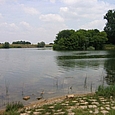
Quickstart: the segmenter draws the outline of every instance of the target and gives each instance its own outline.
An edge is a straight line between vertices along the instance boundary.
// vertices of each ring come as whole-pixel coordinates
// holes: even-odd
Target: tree
[[[107,35],[104,31],[100,32],[99,30],[95,29],[93,30],[88,30],[88,33],[89,37],[88,35],[89,39],[89,46],[93,46],[96,50],[100,50],[103,49],[103,45],[108,39],[107,40]]]
[[[9,42],[5,42],[3,45],[3,48],[9,48],[10,46]]]
[[[78,44],[79,48],[77,49],[82,50],[86,50],[89,44],[88,32],[86,30],[82,29],[81,29],[77,31],[76,31],[78,38]]]
[[[56,40],[53,42],[56,43],[62,38],[68,38],[76,31],[72,30],[63,30],[59,32],[56,36]]]
[[[14,44],[31,44],[31,43],[27,41],[28,42],[24,41],[18,41],[11,43]]]
[[[42,41],[42,42],[39,43],[38,41],[37,47],[44,47],[45,46],[45,42]]]
[[[87,50],[87,48],[91,46],[95,48],[97,50],[98,50],[103,48],[103,44],[107,41],[107,36],[105,32],[100,32],[100,31],[96,29],[92,30],[85,30],[81,29],[77,31],[71,30],[63,30],[57,34],[56,39],[54,42],[53,49],[56,50]]]
[[[110,43],[115,44],[115,10],[109,10],[104,17],[105,20],[106,18],[107,22],[105,28],[104,26],[104,30],[107,34],[109,44]]]

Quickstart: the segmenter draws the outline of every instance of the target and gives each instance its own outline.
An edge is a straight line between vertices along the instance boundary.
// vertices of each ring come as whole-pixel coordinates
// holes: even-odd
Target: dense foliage
[[[104,30],[107,34],[109,44],[110,43],[115,44],[115,10],[109,10],[104,17],[104,19],[108,20],[107,21],[106,25],[104,29]]]
[[[45,42],[44,43],[43,41],[39,43],[38,41],[37,47],[40,48],[44,47],[45,46]]]
[[[103,44],[107,41],[107,37],[106,33],[102,31],[101,33],[100,31],[96,29],[92,30],[87,30],[81,29],[76,31],[74,30],[63,30],[58,33],[54,42],[53,49],[56,50],[86,50],[90,48],[91,47],[92,47],[97,50],[101,49],[103,48]]]
[[[14,44],[31,44],[31,43],[27,41],[28,42],[24,41],[18,41],[11,43]]]
[[[3,48],[10,48],[10,46],[9,42],[5,42],[2,47]]]

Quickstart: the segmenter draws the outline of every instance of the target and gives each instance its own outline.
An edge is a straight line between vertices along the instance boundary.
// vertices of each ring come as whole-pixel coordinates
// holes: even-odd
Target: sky
[[[59,32],[60,31],[68,29],[78,30],[81,29],[87,29],[85,30],[92,29],[98,29],[102,32],[104,27],[105,27],[106,21],[103,17],[109,11],[107,10],[111,10],[115,9],[115,0],[0,0],[0,43],[8,42],[11,43],[15,41],[20,41],[20,40],[24,41],[28,41],[32,43],[33,44],[37,44],[37,43],[42,41],[46,43],[51,43],[55,40],[56,36]]]

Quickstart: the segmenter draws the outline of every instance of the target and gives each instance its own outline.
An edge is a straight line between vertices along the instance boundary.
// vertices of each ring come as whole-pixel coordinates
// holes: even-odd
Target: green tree
[[[104,30],[107,34],[109,44],[110,43],[115,44],[115,10],[109,10],[104,17],[105,20],[106,18],[107,22],[105,28],[104,26]]]
[[[81,29],[77,31],[71,30],[63,30],[57,34],[56,39],[54,42],[53,49],[56,50],[87,50],[87,48],[92,46],[93,47],[97,50],[101,49],[103,48],[103,44],[107,41],[107,36],[105,32],[100,32],[100,31],[96,29],[92,30],[85,30]],[[68,33],[70,34],[67,34]]]
[[[26,41],[17,41],[15,42],[11,43],[13,44],[32,44],[30,42]]]
[[[76,31],[78,38],[78,44],[79,48],[77,49],[82,50],[86,50],[89,44],[88,32],[86,30],[82,29],[81,29],[77,31]]]
[[[56,36],[56,41],[55,39],[54,43],[58,43],[58,41],[62,38],[68,38],[76,31],[72,30],[63,30],[59,32]]]
[[[38,41],[37,47],[44,47],[45,46],[45,42],[42,41],[42,42],[39,43]]]
[[[5,42],[3,45],[3,48],[10,48],[10,46],[9,42]]]
[[[103,49],[103,44],[107,42],[105,41],[109,40],[107,39],[107,35],[104,31],[100,32],[99,30],[95,29],[93,30],[88,30],[88,33],[89,37],[88,35],[89,39],[89,46],[93,46],[96,50],[100,50]]]

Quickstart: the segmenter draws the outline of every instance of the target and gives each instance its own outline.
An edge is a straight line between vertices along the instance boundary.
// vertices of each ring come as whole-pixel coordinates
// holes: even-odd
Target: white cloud
[[[6,0],[0,0],[0,5],[4,3]]]
[[[24,26],[28,28],[30,27],[29,23],[28,23],[24,21],[23,21],[19,23],[21,24],[20,25]]]
[[[67,12],[69,10],[68,7],[62,7],[61,6],[60,11],[65,12]]]
[[[8,35],[9,37],[9,34],[15,34],[15,31],[16,33],[19,29],[18,26],[14,23],[10,23],[4,22],[0,24],[0,32],[1,36],[6,36]],[[6,35],[4,35],[4,34],[5,34]]]
[[[61,1],[67,4],[73,4],[77,2],[79,0],[63,0]]]
[[[60,10],[60,14],[66,21],[67,25],[69,25],[75,29],[80,29],[82,27],[86,29],[89,28],[96,28],[102,30],[105,25],[105,20],[103,20],[104,15],[106,14],[109,9],[113,9],[115,6],[103,1],[93,0],[81,0],[83,1],[79,0],[60,0],[66,5],[65,7],[61,7]]]
[[[7,22],[3,22],[5,23],[1,23],[0,26],[0,27],[4,26],[2,27],[7,27],[8,26]]]
[[[12,24],[9,24],[9,26],[11,29],[11,31],[16,31],[20,28],[14,23],[10,23]]]
[[[84,5],[84,6],[89,4],[90,5],[91,5],[97,2],[97,0],[86,0],[88,1],[84,0],[80,1],[82,0],[61,0],[62,2],[68,5],[73,5],[77,4],[80,5]]]
[[[78,14],[76,13],[78,12],[76,12],[70,8],[66,7],[61,7],[60,9],[60,13],[65,19],[65,20],[69,19],[73,19],[72,20],[76,18],[77,19]]]
[[[50,0],[51,3],[55,3],[55,0]]]
[[[32,29],[32,28],[29,23],[28,23],[24,21],[23,21],[19,23],[19,27],[21,32],[23,29],[23,34],[25,30],[26,31],[30,32]],[[26,33],[25,32],[25,34],[26,34]]]
[[[51,21],[56,22],[64,22],[64,20],[60,15],[56,14],[48,14],[44,15],[41,15],[39,18],[40,20],[48,22],[53,22]]]
[[[3,18],[2,14],[0,12],[0,18]]]
[[[22,7],[25,13],[32,15],[36,15],[39,14],[39,11],[33,7],[25,7],[24,4],[21,4]]]
[[[82,25],[78,28],[87,29],[98,29],[102,31],[103,31],[104,26],[105,25],[105,21],[103,20],[95,20],[93,21],[92,21],[83,25]],[[103,25],[103,26],[99,26],[102,25]]]
[[[44,23],[46,24],[38,28],[33,31],[34,33],[33,34],[35,35],[33,35],[35,39],[38,39],[36,40],[40,41],[40,38],[44,38],[41,40],[47,43],[53,42],[55,40],[56,34],[60,31],[64,29],[65,29],[69,28],[63,23],[54,23],[56,24],[52,23]]]

